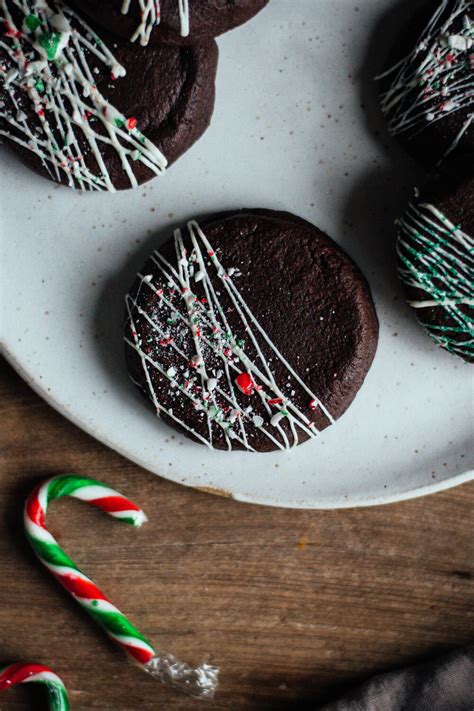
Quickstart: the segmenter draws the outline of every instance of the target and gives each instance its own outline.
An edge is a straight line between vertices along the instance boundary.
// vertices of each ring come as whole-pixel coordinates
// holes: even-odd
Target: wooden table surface
[[[473,577],[474,547],[472,533],[474,489],[473,483],[432,496],[384,507],[325,512],[295,511],[246,505],[179,486],[151,475],[89,437],[42,402],[5,363],[1,362],[0,395],[2,404],[0,494],[0,662],[23,659],[40,661],[55,668],[69,688],[73,710],[128,710],[249,709],[313,709],[371,674],[418,660],[471,641],[474,633]],[[58,502],[48,515],[48,526],[72,557],[153,643],[187,661],[211,660],[221,667],[221,686],[215,702],[200,704],[167,688],[133,667],[35,560],[23,537],[21,505],[34,484],[46,476],[70,471],[99,478],[133,498],[145,509],[151,521],[139,531],[120,526],[97,510],[70,499]],[[23,687],[0,694],[1,711],[40,708],[37,690]]]

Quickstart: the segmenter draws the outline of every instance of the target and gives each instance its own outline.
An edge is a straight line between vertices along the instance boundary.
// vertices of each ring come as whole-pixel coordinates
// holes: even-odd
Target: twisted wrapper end
[[[218,685],[218,677],[219,669],[207,664],[194,668],[178,660],[172,654],[164,653],[154,657],[148,662],[143,667],[145,671],[162,682],[168,684],[185,692],[193,696],[208,699],[213,698]]]

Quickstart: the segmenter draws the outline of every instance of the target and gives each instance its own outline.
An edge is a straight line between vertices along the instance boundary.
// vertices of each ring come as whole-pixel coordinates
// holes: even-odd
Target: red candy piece
[[[134,117],[130,117],[127,122],[127,126],[129,130],[134,130],[132,129],[136,128],[137,123],[137,119]]]
[[[314,399],[312,399],[309,404],[309,408],[314,411],[317,409],[318,405],[317,401]]]
[[[252,394],[255,386],[250,374],[246,373],[240,373],[235,380],[237,386],[242,393],[249,396]]]
[[[4,25],[5,29],[4,34],[5,36],[17,38],[21,38],[22,34],[21,32],[17,30],[8,23],[8,21],[4,21]]]
[[[275,398],[268,400],[268,404],[271,405],[283,404],[283,399],[278,397],[276,398]]]

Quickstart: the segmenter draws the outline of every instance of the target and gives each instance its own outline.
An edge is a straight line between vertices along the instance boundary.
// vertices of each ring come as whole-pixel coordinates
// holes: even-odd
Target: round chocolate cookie
[[[217,46],[213,40],[196,47],[162,46],[155,48],[144,48],[126,42],[118,46],[101,34],[100,38],[72,10],[51,1],[37,5],[31,0],[24,0],[20,3],[7,0],[0,8],[0,22],[6,28],[0,48],[0,133],[28,166],[48,178],[82,190],[114,190],[134,187],[163,172],[201,136],[209,124],[214,105]]]
[[[474,158],[474,75],[472,59],[474,32],[474,2],[470,0],[430,0],[416,17],[397,43],[396,50],[390,58],[387,69],[379,78],[381,82],[381,107],[391,134],[397,137],[409,152],[427,168],[432,169],[444,162],[446,168],[458,167],[461,162],[472,169]]]
[[[469,362],[474,362],[474,177],[459,181],[439,181],[426,188],[422,195],[413,202],[399,221],[398,245],[399,275],[406,287],[410,305],[415,309],[418,319],[435,342],[443,348]]]
[[[163,41],[182,44],[199,43],[224,33],[246,22],[259,12],[269,0],[187,0],[119,0],[71,0],[71,4],[82,11],[109,31],[121,37],[138,42],[143,46],[159,44]]]
[[[127,317],[125,329],[126,359],[131,377],[162,419],[186,435],[213,448],[264,451],[290,448],[314,436],[338,418],[349,406],[361,386],[374,357],[378,336],[378,322],[368,284],[351,259],[328,236],[306,221],[288,213],[257,209],[217,215],[200,225],[193,220],[166,242],[145,264],[126,298]]]

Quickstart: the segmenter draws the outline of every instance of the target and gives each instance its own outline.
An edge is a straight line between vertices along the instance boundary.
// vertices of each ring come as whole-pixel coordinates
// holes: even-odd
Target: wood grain
[[[78,430],[41,401],[6,364],[2,363],[0,389],[2,406],[0,492],[0,662],[19,659],[36,660],[50,665],[65,678],[75,711],[98,709],[119,711],[168,709],[183,711],[200,707],[195,701],[175,693],[133,668],[36,562],[24,540],[21,521],[24,497],[43,476],[71,471],[99,477],[138,502],[151,520],[140,532],[123,527],[78,501],[64,500],[55,505],[48,517],[48,525],[71,555],[152,642],[192,663],[210,658],[223,669],[220,693],[209,707],[216,710],[267,709],[313,709],[373,673],[395,667],[471,641],[474,633],[472,516],[474,507],[473,483],[437,495],[385,507],[339,511],[315,512],[262,508],[174,485],[140,469]],[[2,711],[39,708],[38,696],[33,689],[16,689],[0,695]]]

